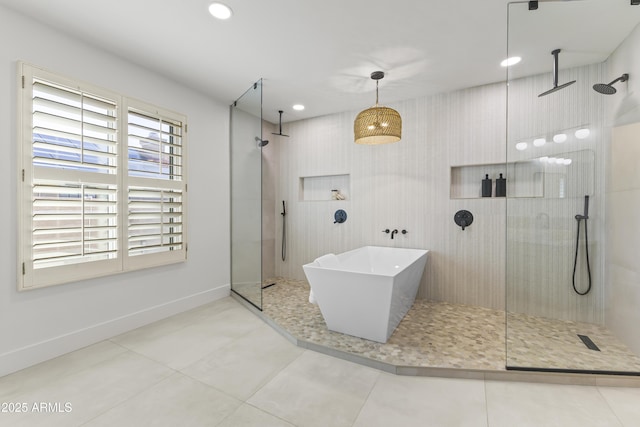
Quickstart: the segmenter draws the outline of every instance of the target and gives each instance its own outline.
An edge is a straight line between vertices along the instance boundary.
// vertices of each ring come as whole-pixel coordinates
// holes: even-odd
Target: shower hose
[[[577,231],[575,253],[573,271],[573,288],[575,292],[579,295],[585,295],[589,293],[591,289],[592,285],[592,281],[591,274],[589,256],[588,233],[587,218],[582,218],[577,220]],[[581,292],[577,289],[576,282],[576,272],[579,247],[580,229],[580,225],[583,220],[584,222],[585,246],[586,259],[588,278],[588,286],[585,292]]]
[[[284,263],[286,256],[286,213],[285,202],[283,199],[282,203],[283,207],[283,210],[281,214],[282,216],[282,235],[281,254],[281,258]]]

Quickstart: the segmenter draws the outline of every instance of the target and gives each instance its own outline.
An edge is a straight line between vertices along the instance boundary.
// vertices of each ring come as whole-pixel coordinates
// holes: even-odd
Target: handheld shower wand
[[[589,208],[589,195],[584,195],[584,209],[582,215],[578,214],[574,216],[577,221],[577,231],[575,251],[572,282],[574,291],[579,295],[585,295],[589,293],[592,287],[592,282],[590,266],[589,254],[588,231],[587,221],[589,218],[588,214]],[[581,221],[584,221],[585,245],[585,250],[588,280],[588,287],[584,292],[578,291],[576,284],[576,276],[577,262],[579,249],[580,227]]]
[[[584,199],[584,204],[583,215],[579,215],[579,214],[575,216],[575,219],[579,221],[588,219],[589,201],[589,196],[585,194]]]
[[[282,210],[281,214],[282,218],[282,232],[281,253],[281,258],[283,262],[286,260],[286,214],[287,216],[286,209],[286,205],[284,199],[282,202]]]

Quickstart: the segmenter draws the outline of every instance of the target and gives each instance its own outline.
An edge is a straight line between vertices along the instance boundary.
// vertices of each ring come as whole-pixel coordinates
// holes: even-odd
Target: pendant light
[[[396,110],[386,107],[378,105],[378,81],[384,77],[384,72],[380,71],[376,71],[371,74],[371,79],[376,80],[376,102],[375,106],[360,112],[356,118],[354,124],[354,143],[369,145],[391,143],[400,141],[402,129],[402,120],[400,115]]]

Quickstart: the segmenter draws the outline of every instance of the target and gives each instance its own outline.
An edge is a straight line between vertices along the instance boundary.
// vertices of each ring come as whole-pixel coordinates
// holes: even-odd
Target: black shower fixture
[[[274,135],[289,137],[289,135],[283,134],[282,131],[282,118],[283,110],[279,110],[279,133],[271,133]]]
[[[459,210],[454,216],[454,220],[455,224],[461,227],[463,231],[464,231],[466,227],[470,226],[473,222],[473,216],[471,212],[466,210]]]
[[[582,215],[578,214],[574,216],[577,222],[577,230],[575,251],[572,282],[575,293],[582,296],[587,294],[591,291],[592,285],[592,280],[589,255],[589,251],[588,228],[587,221],[589,218],[589,195],[584,195],[584,209]],[[580,226],[583,221],[584,223],[584,236],[585,247],[584,247],[586,258],[586,265],[588,277],[588,285],[585,291],[578,290],[576,283],[576,273],[578,258],[580,235]]]
[[[629,75],[625,73],[616,79],[611,82],[612,83],[606,84],[600,83],[593,85],[593,89],[597,92],[606,95],[613,95],[618,91],[612,85],[618,82],[623,82],[628,81]]]
[[[538,95],[538,97],[545,96],[560,90],[571,85],[577,81],[575,80],[558,86],[559,61],[558,56],[562,49],[555,49],[550,53],[554,56],[553,79],[553,88],[549,90]]]
[[[640,0],[631,0],[631,3],[629,4],[634,5],[640,5]]]
[[[537,10],[538,8],[538,2],[537,0],[533,0],[528,2],[528,9],[531,10]]]
[[[267,140],[262,140],[259,136],[258,138],[256,135],[255,140],[257,144],[258,148],[261,148],[267,145],[270,142]]]

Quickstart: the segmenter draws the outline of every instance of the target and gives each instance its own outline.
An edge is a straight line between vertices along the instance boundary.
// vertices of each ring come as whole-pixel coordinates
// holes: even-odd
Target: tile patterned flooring
[[[350,427],[425,426],[530,427],[551,426],[574,427],[640,427],[640,388],[543,384],[519,382],[404,376],[395,375],[294,346],[233,298],[225,298],[0,378],[0,403],[25,402],[30,409],[38,402],[69,403],[71,410],[66,412],[0,411],[0,426],[93,427],[104,426],[133,427],[156,426],[238,427],[243,426],[276,427]]]
[[[517,314],[509,314],[508,362],[505,358],[505,313],[487,308],[417,300],[388,341],[383,344],[327,330],[319,306],[308,303],[309,286],[306,282],[278,278],[267,282],[277,284],[263,290],[263,312],[285,330],[298,339],[341,351],[398,366],[449,368],[461,368],[475,370],[504,371],[506,365],[516,367],[570,370],[640,372],[640,358],[632,353],[604,328],[589,324],[555,320]],[[576,334],[588,335],[602,351],[589,350]]]

